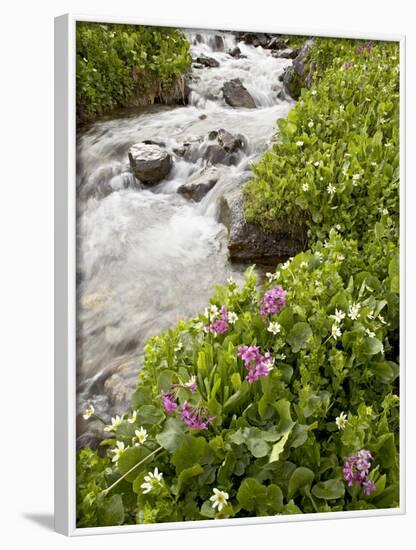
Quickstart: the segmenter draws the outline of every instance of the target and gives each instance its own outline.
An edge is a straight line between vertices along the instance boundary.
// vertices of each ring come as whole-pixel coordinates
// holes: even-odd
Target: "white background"
[[[411,547],[405,539],[414,533],[416,517],[415,428],[414,392],[416,388],[414,340],[415,275],[414,246],[415,237],[416,77],[416,26],[411,1],[317,0],[273,1],[259,0],[243,4],[242,0],[156,0],[144,2],[123,0],[31,1],[8,0],[2,4],[0,35],[0,148],[2,159],[0,170],[1,277],[0,324],[0,389],[1,422],[0,481],[0,542],[5,549],[29,546],[44,549],[78,548],[103,549],[121,546],[125,548],[217,548],[238,547],[242,549],[255,547],[325,549]],[[258,526],[175,531],[67,539],[53,532],[53,173],[53,17],[70,11],[81,14],[142,17],[168,23],[182,21],[184,26],[210,26],[222,28],[250,27],[261,30],[266,24],[269,29],[299,29],[300,34],[315,31],[406,34],[407,38],[407,229],[407,516],[320,521]]]

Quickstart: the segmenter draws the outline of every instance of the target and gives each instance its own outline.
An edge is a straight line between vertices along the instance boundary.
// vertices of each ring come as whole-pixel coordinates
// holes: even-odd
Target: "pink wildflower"
[[[214,417],[210,416],[206,408],[202,407],[194,407],[190,405],[187,401],[184,401],[181,414],[184,422],[189,428],[194,429],[202,430],[207,429],[209,425],[214,421]]]
[[[288,293],[279,286],[277,286],[272,289],[265,292],[264,296],[262,297],[260,309],[260,315],[263,317],[267,315],[273,315],[278,313],[285,307],[286,303],[286,294]]]

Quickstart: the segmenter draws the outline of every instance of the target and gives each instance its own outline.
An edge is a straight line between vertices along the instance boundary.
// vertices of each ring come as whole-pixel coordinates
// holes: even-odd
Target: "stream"
[[[90,440],[94,422],[84,423],[81,414],[90,402],[105,420],[125,411],[143,361],[143,349],[147,339],[173,326],[181,319],[193,317],[206,306],[215,285],[224,283],[231,276],[239,282],[247,266],[230,262],[228,256],[226,227],[217,221],[218,198],[241,185],[249,177],[250,165],[272,144],[276,130],[276,120],[287,115],[293,103],[278,98],[282,86],[279,77],[292,60],[274,57],[271,51],[239,42],[232,33],[208,31],[184,31],[190,41],[192,58],[205,56],[218,61],[218,67],[193,68],[188,106],[173,106],[154,105],[119,117],[101,119],[79,134],[77,142],[77,349],[77,424],[80,445]],[[205,161],[197,155],[186,159],[174,153],[184,144],[220,128],[244,136],[245,146],[238,154],[232,167],[218,163],[219,181],[200,202],[192,202],[177,192],[178,187],[203,168]],[[127,153],[130,146],[146,139],[163,145],[173,158],[173,166],[166,178],[151,188],[142,187],[132,174]],[[233,108],[226,104],[222,92],[223,83],[239,78],[255,102],[256,108]],[[227,53],[238,45],[242,57],[236,58]]]

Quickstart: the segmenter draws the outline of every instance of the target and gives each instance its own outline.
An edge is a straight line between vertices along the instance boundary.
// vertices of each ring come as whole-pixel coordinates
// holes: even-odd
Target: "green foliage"
[[[78,22],[76,34],[76,70],[77,84],[76,88],[78,117],[84,120],[116,108],[167,100],[182,77],[190,68],[191,60],[188,41],[182,33],[174,29],[143,26]]]
[[[371,99],[378,97],[379,86],[387,86],[394,100],[396,71],[388,72],[391,83],[385,84],[372,61],[377,58],[381,68],[388,64],[384,53],[395,45],[378,44],[365,59],[366,66],[376,80],[370,95],[363,65],[357,81],[338,66],[346,61],[334,57],[334,68],[328,60],[333,41],[322,41],[317,67],[327,67],[318,84],[316,97],[306,91],[282,128],[282,143],[269,152],[254,170],[266,170],[269,193],[254,203],[269,216],[263,223],[269,228],[286,216],[296,215],[310,228],[310,248],[284,263],[261,285],[250,267],[241,288],[233,281],[215,290],[209,310],[147,341],[144,364],[132,402],[132,416],[125,416],[104,456],[85,448],[78,454],[78,526],[126,523],[147,523],[237,517],[388,508],[399,506],[399,399],[398,395],[399,355],[399,276],[397,163],[392,170],[385,167],[397,161],[397,118],[386,121],[392,147],[381,147],[386,126],[371,138],[364,136],[370,126],[329,125],[331,133],[313,138],[298,124],[305,105],[328,101],[327,112],[339,113],[337,82],[354,101],[354,108],[345,104],[345,112],[357,111],[355,121],[369,114],[369,102],[358,102],[357,89]],[[313,158],[322,158],[322,149],[334,155],[329,166],[318,165],[323,178],[342,167],[349,174],[361,173],[341,202],[332,203],[317,196],[304,205],[296,176],[311,165],[302,161],[306,149]],[[344,459],[364,448],[374,456],[368,478],[376,487],[368,496],[360,485],[347,485],[342,474]],[[264,355],[268,351],[275,361],[267,376],[249,384],[247,371],[238,351],[240,346],[257,346]],[[279,284],[286,292],[286,303],[280,312],[266,318],[259,313],[264,293]],[[237,316],[222,335],[204,329],[211,321],[210,312],[223,306]],[[190,429],[180,416],[186,402],[214,420],[206,429]],[[162,392],[172,392],[177,408],[169,413],[162,407]],[[360,147],[341,148],[341,135],[350,140],[349,129],[357,137]],[[136,432],[143,426],[147,431],[147,439],[138,444]],[[371,106],[370,123],[383,125],[373,112],[381,103]],[[362,140],[373,139],[371,148],[361,150]],[[115,443],[125,446],[117,461]],[[293,145],[292,140],[301,139],[309,148]],[[277,333],[269,330],[271,322],[280,324]],[[254,179],[248,188],[251,193],[260,179]],[[381,164],[374,168],[371,163],[376,156]],[[339,425],[343,412],[346,416],[345,425]],[[270,195],[272,182],[277,194]],[[279,196],[279,209],[273,202]],[[319,177],[313,180],[319,188]]]
[[[376,42],[370,51],[357,52],[358,41],[332,39],[317,39],[310,57],[314,60],[316,68],[314,79],[316,86],[312,89],[304,89],[299,101],[285,119],[278,120],[280,141],[253,167],[254,177],[244,186],[245,212],[248,221],[259,223],[265,231],[278,230],[282,223],[305,226],[311,240],[325,238],[331,228],[337,225],[342,233],[361,240],[366,240],[384,210],[394,217],[399,215],[399,47],[397,43]]]

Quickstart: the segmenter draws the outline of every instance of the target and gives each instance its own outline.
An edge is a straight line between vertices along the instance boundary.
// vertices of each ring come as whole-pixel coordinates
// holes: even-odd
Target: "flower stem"
[[[109,487],[103,491],[104,496],[105,496],[117,485],[138,467],[148,460],[151,457],[155,455],[164,448],[160,446],[132,467],[126,472]]]

